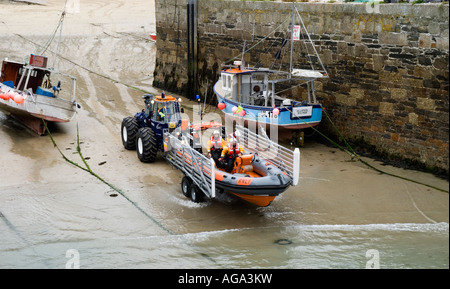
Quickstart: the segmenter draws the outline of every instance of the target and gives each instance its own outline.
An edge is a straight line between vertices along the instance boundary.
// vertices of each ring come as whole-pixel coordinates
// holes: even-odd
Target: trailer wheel
[[[182,179],[181,184],[181,188],[182,192],[185,197],[190,198],[191,196],[190,194],[192,182],[190,178],[186,176],[185,175]]]
[[[152,129],[148,127],[144,127],[139,129],[137,133],[136,139],[137,145],[137,153],[138,157],[141,162],[150,163],[155,161],[157,154],[158,150],[157,146],[156,137]]]
[[[198,203],[203,202],[204,198],[204,196],[200,189],[194,184],[192,184],[190,191],[190,197],[193,202]]]
[[[139,126],[136,118],[134,117],[127,117],[123,119],[121,127],[121,133],[123,146],[128,150],[135,150],[136,148],[136,135],[139,128]]]

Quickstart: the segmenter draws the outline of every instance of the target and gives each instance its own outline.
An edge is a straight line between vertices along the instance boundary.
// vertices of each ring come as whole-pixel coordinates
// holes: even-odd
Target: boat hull
[[[26,97],[23,103],[16,103],[11,99],[5,100],[0,98],[0,109],[20,122],[38,134],[41,135],[45,134],[45,127],[43,121],[52,122],[68,122],[72,120],[76,112],[76,105],[68,100],[61,99],[38,95],[33,95],[33,100],[31,96]]]
[[[218,103],[224,103],[225,107],[221,110],[226,116],[244,120],[249,123],[268,126],[270,125],[285,129],[293,130],[309,128],[310,127],[316,126],[321,122],[322,116],[322,108],[321,104],[301,104],[297,102],[294,105],[277,107],[278,114],[274,113],[274,109],[270,107],[259,106],[239,103],[225,97],[220,88],[223,84],[219,81],[214,88]],[[246,112],[243,116],[233,112],[233,108],[240,107]]]
[[[258,206],[267,206],[279,195],[288,189],[291,184],[291,181],[286,174],[273,164],[255,155],[246,155],[241,157],[243,166],[251,167],[250,171],[244,172],[246,171],[235,172],[234,170],[230,173],[219,170],[215,172],[215,181],[216,187],[224,191],[232,194],[244,200]],[[240,167],[239,160],[235,166],[235,170]],[[245,161],[246,157],[248,161]]]
[[[261,207],[266,207],[270,205],[272,203],[276,196],[269,196],[253,195],[241,194],[230,192],[234,195],[247,202],[255,205]]]

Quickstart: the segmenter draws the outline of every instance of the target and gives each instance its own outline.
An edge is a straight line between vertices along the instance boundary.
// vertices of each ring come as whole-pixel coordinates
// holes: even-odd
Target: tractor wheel
[[[122,142],[125,149],[130,150],[135,150],[136,148],[136,134],[139,128],[139,126],[136,118],[134,117],[127,117],[123,119],[121,127]]]
[[[193,202],[198,203],[203,202],[204,198],[204,196],[200,189],[194,184],[191,185],[190,193],[190,197]]]
[[[182,179],[181,185],[181,189],[183,194],[185,197],[190,198],[190,193],[192,182],[190,178],[186,176],[185,175]]]
[[[150,163],[155,161],[158,151],[156,137],[152,129],[148,127],[144,127],[139,129],[137,133],[136,139],[137,145],[137,153],[138,157],[141,162]]]

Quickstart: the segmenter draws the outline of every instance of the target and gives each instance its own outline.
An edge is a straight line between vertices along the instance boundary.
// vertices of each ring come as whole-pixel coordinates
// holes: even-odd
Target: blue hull
[[[260,125],[276,125],[279,127],[289,129],[302,129],[318,125],[322,118],[322,106],[319,104],[309,104],[305,105],[295,101],[292,106],[287,106],[277,107],[279,111],[278,116],[274,115],[272,108],[260,106],[241,104],[222,97],[216,92],[216,95],[219,103],[225,103],[226,107],[222,110],[225,115],[241,118],[245,121],[256,122]],[[242,117],[232,111],[233,107],[238,107],[241,106],[245,111],[245,115]],[[294,116],[293,113],[294,110],[298,111],[305,110],[306,114],[305,116]]]

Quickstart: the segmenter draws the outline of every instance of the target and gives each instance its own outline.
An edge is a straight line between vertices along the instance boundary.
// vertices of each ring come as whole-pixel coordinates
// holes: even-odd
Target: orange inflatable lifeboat
[[[255,154],[249,154],[236,157],[233,170],[229,173],[221,169],[216,170],[215,175],[216,187],[224,191],[232,194],[246,201],[256,205],[264,207],[269,205],[278,195],[287,190],[291,183],[291,179],[280,169],[272,163],[267,161]]]

